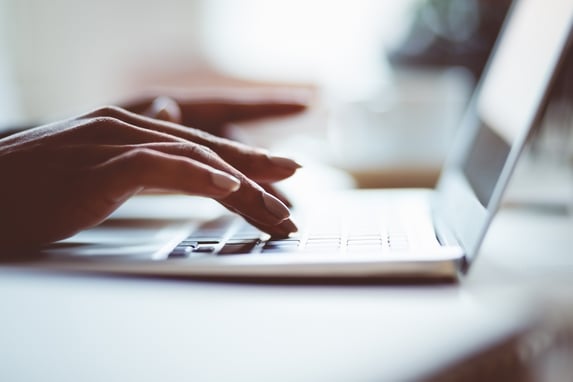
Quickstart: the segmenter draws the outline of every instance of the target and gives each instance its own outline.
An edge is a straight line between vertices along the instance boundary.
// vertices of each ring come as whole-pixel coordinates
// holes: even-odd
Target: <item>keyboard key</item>
[[[286,239],[284,240],[270,240],[265,243],[265,246],[274,246],[278,247],[295,246],[295,247],[299,245],[299,240],[290,240]]]
[[[262,250],[263,253],[283,253],[297,251],[300,243],[298,239],[287,238],[283,240],[271,240],[266,242]]]
[[[259,242],[257,241],[248,241],[246,242],[241,242],[229,243],[225,244],[223,248],[217,253],[220,255],[224,255],[245,254],[250,253],[253,249]]]
[[[172,250],[172,251],[168,256],[168,258],[183,258],[187,257],[192,253],[195,248],[192,246],[182,245],[184,246],[178,246]]]
[[[184,240],[179,244],[182,245],[188,245],[192,246],[205,245],[215,245],[219,244],[219,240],[201,238],[195,239],[189,239],[189,238]]]
[[[380,239],[350,239],[346,242],[348,246],[381,246],[384,242]]]
[[[407,251],[409,248],[409,243],[405,242],[401,242],[395,243],[397,242],[391,242],[389,245],[390,249],[394,251]]]
[[[215,252],[216,248],[216,247],[209,245],[200,245],[192,250],[193,253],[211,253]]]

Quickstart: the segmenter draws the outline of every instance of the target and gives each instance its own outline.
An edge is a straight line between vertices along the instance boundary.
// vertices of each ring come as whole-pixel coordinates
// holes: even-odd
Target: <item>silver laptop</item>
[[[285,239],[274,239],[263,234],[233,215],[222,213],[209,201],[200,202],[179,196],[136,198],[100,226],[48,247],[42,253],[39,262],[41,267],[136,274],[236,278],[366,278],[423,280],[452,279],[467,271],[477,254],[532,125],[538,120],[550,87],[569,42],[573,15],[573,0],[521,0],[513,5],[494,52],[466,113],[436,189],[428,190],[416,189],[353,191],[326,195],[318,200],[306,200],[295,207],[295,217],[301,228],[300,232]],[[185,211],[185,206],[191,206],[191,211]]]

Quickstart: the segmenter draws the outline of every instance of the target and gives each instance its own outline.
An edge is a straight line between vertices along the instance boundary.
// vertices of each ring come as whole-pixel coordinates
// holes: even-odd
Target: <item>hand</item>
[[[203,130],[217,136],[225,136],[225,128],[229,123],[268,117],[286,116],[303,111],[307,107],[308,97],[307,93],[292,91],[287,93],[269,92],[244,91],[227,91],[223,94],[199,92],[201,93],[186,92],[164,96],[149,95],[124,103],[123,107],[132,112],[163,120],[168,121]]]
[[[288,208],[258,184],[274,182],[291,176],[300,165],[287,158],[272,156],[265,152],[194,129],[136,114],[117,107],[105,107],[82,116],[29,130],[0,140],[0,176],[3,181],[0,191],[0,247],[23,246],[35,246],[61,239],[99,223],[131,196],[147,188],[159,189],[214,198],[229,209],[241,215],[256,227],[273,235],[285,236],[297,229],[289,217]]]
[[[268,117],[285,116],[301,112],[306,109],[310,95],[308,91],[295,90],[279,91],[272,89],[261,90],[241,89],[227,90],[223,93],[219,92],[191,91],[170,92],[170,96],[158,96],[154,94],[145,95],[131,101],[122,103],[125,108],[139,114],[158,119],[197,128],[221,137],[228,137],[225,130],[229,123]],[[264,189],[282,201],[288,207],[292,206],[288,198],[284,195],[271,184],[265,183],[259,183]]]

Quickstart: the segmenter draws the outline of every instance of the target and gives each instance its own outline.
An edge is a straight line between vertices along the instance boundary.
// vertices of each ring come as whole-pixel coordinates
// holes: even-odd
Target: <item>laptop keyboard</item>
[[[384,214],[377,213],[372,215],[385,217],[385,219],[370,217],[363,213],[348,211],[343,214],[326,211],[306,219],[299,232],[285,238],[273,238],[255,228],[236,216],[227,215],[201,225],[176,247],[170,254],[169,258],[182,258],[208,254],[223,256],[255,253],[260,254],[310,253],[349,254],[406,251],[410,250],[410,240],[398,217],[388,213]]]

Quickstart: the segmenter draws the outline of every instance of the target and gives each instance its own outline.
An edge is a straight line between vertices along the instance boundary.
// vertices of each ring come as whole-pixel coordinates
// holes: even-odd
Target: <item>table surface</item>
[[[478,258],[467,275],[456,284],[424,286],[372,285],[281,285],[75,275],[0,266],[0,381],[182,381],[266,380],[281,381],[338,381],[411,380],[427,375],[501,338],[530,320],[541,308],[573,306],[573,258],[569,250],[573,247],[573,218],[567,213],[512,206],[503,208],[495,219]]]

